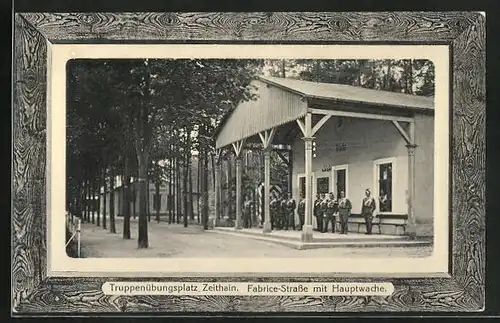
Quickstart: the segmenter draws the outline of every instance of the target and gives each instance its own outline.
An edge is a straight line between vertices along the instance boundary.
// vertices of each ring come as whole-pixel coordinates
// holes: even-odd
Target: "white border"
[[[257,45],[251,44],[225,45],[208,45],[164,44],[146,45],[124,44],[105,45],[91,44],[54,44],[49,46],[48,73],[48,121],[48,168],[47,193],[48,219],[47,223],[48,237],[48,276],[138,276],[159,275],[168,276],[231,275],[264,275],[269,272],[279,275],[308,273],[322,275],[343,273],[357,276],[364,275],[417,276],[448,272],[449,188],[449,76],[449,47],[445,45]],[[73,58],[247,58],[290,59],[294,58],[311,59],[397,59],[410,58],[429,59],[435,64],[436,76],[435,116],[434,225],[434,251],[432,256],[424,258],[344,258],[340,261],[332,257],[287,259],[281,258],[227,258],[111,259],[98,258],[88,259],[74,259],[67,256],[64,249],[65,189],[65,134],[66,62]],[[159,273],[164,267],[168,272]]]

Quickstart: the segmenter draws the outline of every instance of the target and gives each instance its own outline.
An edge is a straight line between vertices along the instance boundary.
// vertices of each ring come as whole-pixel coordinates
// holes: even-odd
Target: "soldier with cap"
[[[316,231],[317,231],[321,232],[323,229],[323,216],[321,212],[321,204],[322,200],[320,194],[317,194],[316,196],[316,200],[314,201],[313,208],[313,213],[316,219]]]
[[[249,195],[245,195],[245,200],[243,204],[243,209],[244,227],[247,228],[251,228],[252,226],[251,210],[252,208],[252,201]]]
[[[365,196],[363,199],[362,203],[361,212],[365,220],[366,228],[366,234],[372,234],[372,229],[373,213],[376,208],[376,205],[375,200],[371,195],[370,189],[367,188],[365,191]]]
[[[345,192],[341,190],[340,194],[340,198],[338,204],[339,214],[341,225],[341,234],[347,234],[348,230],[348,220],[351,213],[352,205],[350,201],[346,196],[345,198]]]
[[[279,200],[279,207],[278,226],[280,230],[284,229],[287,215],[287,206],[286,208],[287,200],[286,193],[282,193],[282,194]]]
[[[288,230],[290,226],[292,230],[295,230],[295,215],[296,203],[294,199],[292,198],[292,194],[288,192],[288,195],[285,206],[284,228],[284,229]]]
[[[325,232],[325,231],[326,213],[327,205],[329,201],[329,196],[322,193],[321,196],[321,202],[319,207],[320,211],[321,221],[322,224],[321,228],[321,232]]]
[[[270,206],[271,224],[271,229],[274,230],[277,226],[278,217],[279,209],[279,203],[280,203],[276,194],[277,193],[273,193],[272,196],[272,198],[270,202]]]
[[[306,201],[303,195],[302,195],[299,203],[297,212],[298,214],[300,227],[299,228],[300,231],[305,223],[305,209]]]
[[[336,223],[335,214],[339,213],[338,212],[338,201],[334,198],[334,194],[333,193],[329,193],[329,197],[327,203],[326,202],[325,219],[324,228],[323,232],[327,232],[329,223],[331,222],[332,228],[332,233],[335,233],[335,229]]]

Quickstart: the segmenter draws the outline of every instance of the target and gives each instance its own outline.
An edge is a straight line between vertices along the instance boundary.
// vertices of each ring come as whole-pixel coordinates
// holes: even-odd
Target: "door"
[[[340,166],[336,166],[332,167],[333,186],[333,190],[335,197],[340,198],[340,192],[344,192],[346,197],[350,196],[349,195],[348,188],[348,166],[346,165],[338,165]]]

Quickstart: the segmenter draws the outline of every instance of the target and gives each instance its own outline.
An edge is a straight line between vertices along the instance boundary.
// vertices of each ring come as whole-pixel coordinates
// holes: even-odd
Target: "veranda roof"
[[[359,103],[368,106],[375,106],[379,109],[392,109],[434,111],[434,98],[402,93],[368,89],[355,86],[314,82],[283,78],[262,76],[257,80],[253,82],[257,90],[258,99],[241,103],[224,117],[214,135],[216,140],[216,148],[221,148],[243,139],[254,136],[261,132],[298,119],[306,115],[309,108],[307,99],[320,99],[334,102]]]

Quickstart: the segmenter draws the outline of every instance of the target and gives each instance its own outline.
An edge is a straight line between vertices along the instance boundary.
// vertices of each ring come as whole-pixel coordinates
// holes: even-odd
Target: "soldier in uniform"
[[[336,220],[335,217],[338,211],[338,202],[334,197],[333,193],[330,193],[329,196],[328,200],[326,204],[325,215],[325,220],[323,233],[328,231],[328,225],[331,221],[332,227],[332,233],[335,233]]]
[[[365,220],[366,228],[366,234],[372,234],[372,229],[373,213],[376,207],[375,200],[371,195],[371,191],[367,188],[365,191],[365,196],[363,199],[362,203],[361,212]]]
[[[321,212],[321,204],[322,200],[320,194],[317,194],[316,197],[316,201],[315,199],[313,209],[313,213],[316,219],[316,222],[317,226],[316,231],[317,231],[321,232],[323,228],[323,220]]]
[[[294,231],[295,229],[295,215],[296,203],[294,199],[292,198],[292,194],[288,192],[288,195],[285,206],[284,227],[284,229],[288,230],[290,226]]]
[[[338,204],[339,214],[341,225],[341,234],[347,234],[348,230],[348,219],[351,213],[352,205],[350,201],[346,196],[345,198],[345,192],[341,190],[340,194],[340,198]]]
[[[243,204],[243,208],[244,226],[246,228],[251,228],[252,226],[251,210],[252,208],[252,201],[248,195],[246,195],[245,198],[245,200]]]
[[[280,230],[284,229],[287,215],[287,210],[286,206],[287,202],[286,194],[284,193],[283,192],[279,200],[279,215],[278,219],[279,227]]]
[[[319,211],[321,219],[321,224],[322,224],[321,228],[321,232],[327,232],[325,231],[326,213],[327,205],[329,200],[329,196],[322,193],[321,196],[321,202],[319,207]]]
[[[299,217],[299,221],[300,225],[299,230],[302,229],[302,228],[305,223],[305,207],[306,201],[304,197],[302,195],[299,203],[297,212]]]
[[[271,228],[273,231],[277,226],[277,221],[279,210],[279,201],[277,196],[274,192],[271,200],[270,203]]]

